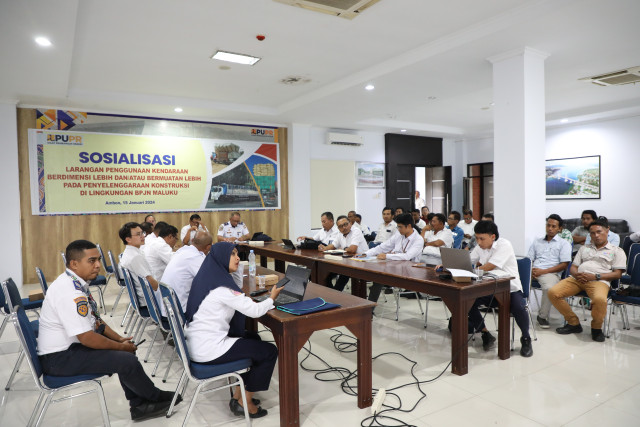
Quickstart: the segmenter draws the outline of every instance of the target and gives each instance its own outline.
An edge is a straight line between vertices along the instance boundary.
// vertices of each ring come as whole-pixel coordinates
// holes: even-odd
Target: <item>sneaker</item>
[[[544,329],[549,329],[550,327],[549,321],[539,316],[537,316],[537,322],[540,327]]]
[[[556,329],[556,332],[559,334],[565,335],[573,333],[580,333],[584,330],[580,324],[574,326],[567,323],[565,326]]]
[[[596,329],[592,328],[591,330],[592,340],[598,342],[603,342],[605,341],[605,337],[603,333],[602,329]]]
[[[490,349],[494,344],[496,340],[496,338],[487,331],[488,332],[482,332],[481,339],[482,337],[483,349],[486,351]]]
[[[521,337],[520,341],[521,343],[521,348],[520,352],[521,356],[526,357],[531,357],[533,354],[533,352],[531,344],[531,338],[529,337]]]
[[[136,422],[152,418],[161,416],[165,416],[170,406],[171,401],[154,402],[148,401],[140,405],[130,408],[131,419]]]

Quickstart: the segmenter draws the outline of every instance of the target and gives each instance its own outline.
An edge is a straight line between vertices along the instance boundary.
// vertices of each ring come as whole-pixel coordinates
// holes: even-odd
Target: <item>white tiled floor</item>
[[[410,425],[423,426],[569,425],[574,426],[637,425],[637,395],[640,391],[640,322],[630,307],[631,330],[622,330],[619,316],[614,316],[612,336],[603,344],[591,342],[589,320],[583,323],[585,330],[581,335],[559,336],[553,330],[562,323],[557,312],[553,312],[552,330],[537,330],[539,341],[533,343],[534,357],[526,359],[518,355],[519,343],[509,360],[500,361],[495,350],[484,353],[479,339],[469,343],[469,374],[461,377],[451,374],[449,368],[438,380],[421,385],[426,396],[412,412],[392,411],[389,415]],[[430,302],[428,329],[424,329],[416,300],[401,299],[400,322],[394,321],[394,304],[390,295],[388,302],[381,301],[373,321],[373,355],[396,351],[417,362],[414,372],[421,381],[432,379],[447,366],[450,356],[450,342],[442,302]],[[315,427],[332,425],[357,426],[370,414],[368,409],[357,409],[356,398],[342,393],[338,381],[322,382],[314,378],[314,374],[300,369],[300,395],[301,425]],[[37,392],[25,364],[10,391],[0,390],[0,426],[24,426],[37,399]],[[51,405],[42,425],[79,426],[99,425],[101,421],[98,402],[90,395]],[[200,397],[189,424],[193,426],[224,425],[242,425],[243,420],[232,416],[228,409],[228,393],[221,391]],[[373,386],[389,389],[413,381],[410,375],[411,364],[397,355],[385,355],[373,361]],[[320,331],[311,337],[311,350],[331,365],[355,369],[355,353],[339,353],[329,339],[334,331]],[[127,404],[116,377],[103,380],[111,423],[115,426],[131,425]],[[4,386],[17,357],[17,341],[12,325],[8,325],[0,341],[0,381]],[[269,410],[269,415],[252,423],[257,426],[279,426],[278,377],[276,372],[269,391],[260,394],[263,407]],[[193,390],[188,388],[185,403],[180,404],[172,419],[158,418],[138,425],[181,425]],[[421,396],[415,384],[394,391],[402,401],[403,409],[411,408]],[[129,300],[124,296],[113,318],[106,316],[106,320],[121,334],[120,321]],[[179,373],[178,363],[174,363],[167,384],[154,377],[155,384],[164,389],[175,389]],[[112,280],[105,296],[110,310],[118,289]],[[154,347],[150,362],[143,365],[150,374],[159,352],[159,345]],[[304,367],[323,368],[323,362],[309,357]],[[151,339],[150,327],[140,353],[144,355]],[[388,394],[385,404],[398,405],[398,400]],[[487,325],[492,329],[494,320],[488,315]],[[163,361],[160,365],[161,376],[167,363]],[[395,424],[389,420],[381,420],[382,424]],[[262,338],[270,339],[269,333],[265,331]],[[323,378],[338,378],[331,373]],[[302,349],[300,359],[307,354]]]

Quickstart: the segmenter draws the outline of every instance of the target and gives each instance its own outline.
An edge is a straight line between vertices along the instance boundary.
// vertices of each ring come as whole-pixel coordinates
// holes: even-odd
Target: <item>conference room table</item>
[[[452,358],[452,373],[459,375],[468,374],[468,313],[474,302],[479,297],[493,294],[499,306],[498,327],[498,357],[503,360],[510,358],[510,285],[510,277],[498,278],[486,277],[482,280],[462,284],[449,279],[441,279],[433,268],[415,267],[416,263],[409,261],[393,261],[365,262],[347,258],[337,260],[328,258],[321,252],[316,250],[286,249],[280,243],[270,242],[262,246],[247,246],[244,250],[253,249],[256,254],[260,256],[260,264],[265,267],[269,258],[274,258],[276,271],[284,272],[285,262],[300,264],[312,269],[311,279],[314,283],[326,284],[332,274],[344,275],[352,278],[352,294],[366,299],[366,282],[370,281],[440,297],[452,314],[451,320],[452,336],[451,350]]]
[[[273,309],[257,320],[272,331],[279,352],[278,359],[280,414],[280,426],[299,426],[299,392],[298,369],[298,353],[313,333],[320,330],[344,326],[357,338],[357,404],[359,408],[369,407],[372,403],[372,346],[371,329],[372,323],[371,314],[375,303],[310,282],[307,286],[304,300],[320,297],[331,303],[339,304],[341,307],[299,316]],[[248,294],[257,288],[245,278],[243,291]],[[274,272],[263,267],[258,267],[257,274],[269,274]],[[249,324],[255,331],[257,327],[255,320]],[[314,390],[306,390],[308,394]],[[280,272],[279,277],[283,276]]]

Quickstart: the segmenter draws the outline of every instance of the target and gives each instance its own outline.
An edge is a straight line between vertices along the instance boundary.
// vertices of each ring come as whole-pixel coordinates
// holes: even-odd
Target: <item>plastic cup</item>
[[[259,287],[260,289],[264,289],[266,284],[266,278],[264,275],[260,275],[259,277],[258,275],[258,281]]]

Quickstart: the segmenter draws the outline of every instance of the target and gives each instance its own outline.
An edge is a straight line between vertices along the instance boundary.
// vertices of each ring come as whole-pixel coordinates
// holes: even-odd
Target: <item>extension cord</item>
[[[371,410],[372,415],[374,415],[379,412],[380,412],[381,408],[386,396],[386,391],[384,388],[380,388],[376,394],[376,395],[372,403]]]

